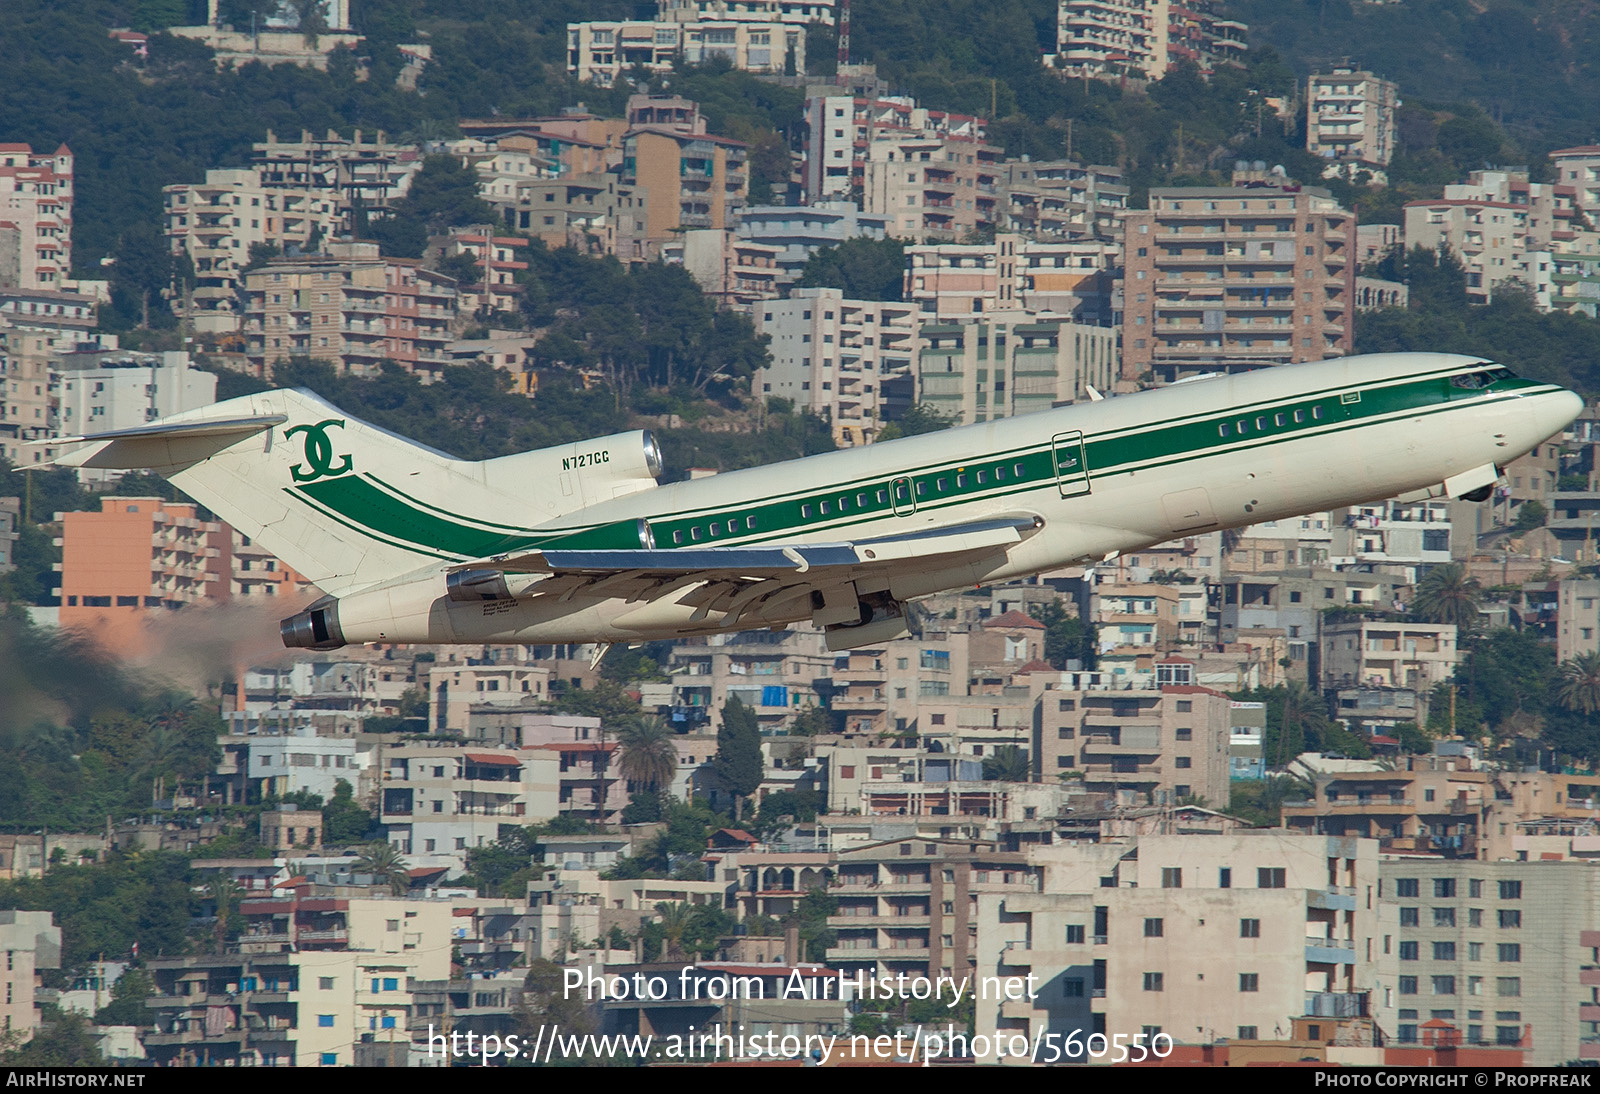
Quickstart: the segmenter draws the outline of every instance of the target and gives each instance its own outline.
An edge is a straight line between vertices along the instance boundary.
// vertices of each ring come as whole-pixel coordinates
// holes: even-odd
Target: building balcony
[[[1354,941],[1350,939],[1340,939],[1318,936],[1307,936],[1304,949],[1305,959],[1308,963],[1328,964],[1351,964],[1355,962],[1355,952]]]

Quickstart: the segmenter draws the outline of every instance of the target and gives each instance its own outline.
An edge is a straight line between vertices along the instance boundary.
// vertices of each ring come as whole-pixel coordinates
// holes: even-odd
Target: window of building
[[[1225,867],[1219,867],[1219,876],[1218,887],[1224,889],[1231,888],[1231,868]]]
[[[1419,960],[1419,943],[1416,941],[1401,941],[1399,944],[1399,959],[1402,961],[1415,961]]]
[[[1182,888],[1182,869],[1174,867],[1162,868],[1162,888]]]
[[[1163,983],[1163,974],[1160,972],[1145,972],[1143,975],[1143,990],[1149,992],[1161,992],[1164,990]]]
[[[1162,918],[1145,918],[1143,922],[1143,933],[1145,937],[1163,937],[1164,929],[1164,922]]]
[[[1454,898],[1456,894],[1456,883],[1454,878],[1434,878],[1434,898]]]
[[[1520,899],[1522,894],[1522,882],[1518,880],[1503,880],[1498,883],[1500,899],[1505,900]]]
[[[1419,909],[1416,907],[1401,907],[1399,910],[1399,922],[1402,927],[1414,927],[1419,926]]]
[[[1456,961],[1456,944],[1452,941],[1436,941],[1432,943],[1433,959],[1439,961]]]
[[[1418,992],[1418,981],[1416,976],[1400,976],[1398,979],[1398,991],[1400,995],[1416,995]]]
[[[1267,889],[1280,889],[1286,887],[1286,870],[1282,868],[1258,868],[1258,888]]]
[[[1521,928],[1521,914],[1519,909],[1502,909],[1497,912],[1498,924],[1500,928]]]
[[[1521,997],[1521,979],[1517,977],[1499,977],[1497,981],[1497,995],[1501,997]]]
[[[1240,920],[1240,938],[1260,938],[1260,920],[1256,918],[1246,918]]]
[[[1497,945],[1499,962],[1514,963],[1521,962],[1521,949],[1520,944],[1512,943],[1502,943]]]
[[[1080,945],[1085,942],[1086,930],[1085,926],[1081,924],[1072,924],[1066,926],[1066,943],[1070,945]]]
[[[1063,997],[1068,998],[1080,998],[1084,996],[1084,980],[1081,978],[1069,978],[1064,980],[1063,985]]]
[[[333,990],[335,986],[335,977],[319,977],[319,990]]]
[[[1437,995],[1456,995],[1456,978],[1451,975],[1437,975],[1432,977],[1432,994]]]
[[[1239,991],[1253,993],[1259,990],[1258,985],[1259,981],[1257,973],[1241,973],[1239,976]]]
[[[1455,908],[1451,907],[1434,907],[1433,912],[1433,922],[1435,927],[1452,927],[1456,926]]]
[[[317,1019],[319,1028],[330,1028],[334,1026],[336,1017],[332,1014],[319,1014]]]

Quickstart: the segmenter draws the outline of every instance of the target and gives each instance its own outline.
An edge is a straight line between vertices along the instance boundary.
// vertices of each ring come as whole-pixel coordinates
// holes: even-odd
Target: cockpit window
[[[1497,381],[1512,378],[1513,374],[1510,370],[1498,367],[1454,375],[1450,379],[1451,387],[1470,390],[1485,388]]]

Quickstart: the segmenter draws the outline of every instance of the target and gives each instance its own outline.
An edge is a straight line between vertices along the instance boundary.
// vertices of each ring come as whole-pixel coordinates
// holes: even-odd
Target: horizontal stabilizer
[[[192,465],[240,441],[288,421],[286,414],[274,414],[242,418],[178,421],[99,433],[53,439],[47,442],[53,446],[83,442],[85,446],[59,455],[51,462],[58,466],[115,469],[169,469]]]

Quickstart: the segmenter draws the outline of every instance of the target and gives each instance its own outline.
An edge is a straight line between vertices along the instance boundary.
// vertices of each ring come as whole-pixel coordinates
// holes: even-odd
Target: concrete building
[[[1572,188],[1572,203],[1593,221],[1600,212],[1600,145],[1588,145],[1555,150],[1549,153],[1549,158],[1554,169],[1556,181]]]
[[[1083,164],[1073,160],[1031,161],[1025,156],[1019,161],[1006,161],[1001,184],[1004,190],[1003,229],[1041,243],[1086,239],[1116,240],[1120,213],[1126,209],[1129,190],[1123,172],[1115,166]]]
[[[518,184],[513,202],[495,202],[517,228],[553,248],[569,246],[588,254],[611,254],[625,261],[644,258],[646,224],[644,192],[620,182],[618,173],[606,171],[528,180]]]
[[[847,733],[905,733],[918,718],[918,702],[923,699],[963,693],[968,675],[968,631],[935,632],[925,630],[921,639],[903,638],[875,647],[867,647],[836,653],[831,675],[832,689],[828,709],[843,713]]]
[[[1184,373],[1317,360],[1349,353],[1353,347],[1354,285],[1356,266],[1351,257],[1355,218],[1322,189],[1226,188],[1195,187],[1151,190],[1149,211],[1132,211],[1125,216],[1123,335],[1123,380],[1131,385],[1150,372],[1169,381]]]
[[[674,646],[667,670],[671,678],[673,710],[705,714],[704,731],[713,734],[721,727],[722,709],[730,699],[737,698],[754,712],[765,733],[786,728],[800,710],[819,703],[818,687],[826,682],[836,656],[826,649],[821,631],[809,630],[749,631],[688,641]]]
[[[298,140],[281,140],[269,129],[265,141],[252,144],[252,164],[261,183],[269,188],[313,192],[334,197],[342,229],[349,231],[356,229],[355,214],[358,209],[369,217],[381,218],[408,192],[412,178],[422,165],[423,156],[414,144],[391,143],[381,129],[369,140],[359,128],[348,139],[331,130],[321,139],[304,130]]]
[[[916,241],[962,241],[976,233],[993,230],[998,226],[1001,148],[976,140],[939,134],[901,136],[880,134],[866,146],[862,188],[862,209],[887,217],[889,234]]]
[[[27,143],[0,143],[0,288],[66,290],[72,264],[72,233],[74,190],[74,155],[64,143],[52,154],[35,153]]]
[[[426,269],[418,261],[380,257],[376,243],[331,244],[327,255],[272,263],[249,273],[245,279],[247,356],[253,368],[266,369],[281,360],[303,357],[333,361],[340,369],[360,374],[375,373],[383,361],[394,361],[411,372],[436,372],[451,363],[447,348],[451,340],[450,326],[457,313],[457,288],[451,279]]]
[[[835,9],[837,0],[663,0],[659,5],[660,17],[667,20],[690,22],[711,20],[757,23],[781,23],[804,26],[815,23],[833,26],[836,19]]]
[[[877,142],[913,138],[942,139],[979,146],[985,139],[985,121],[978,117],[924,108],[908,97],[873,98],[848,95],[814,94],[807,99],[807,134],[805,150],[805,193],[809,202],[844,200],[861,201],[866,189],[866,166],[872,146]],[[864,211],[898,217],[901,210],[882,210],[863,204]],[[889,235],[904,236],[903,225],[897,221],[888,225]]]
[[[1600,581],[1592,578],[1565,578],[1559,582],[1558,599],[1557,645],[1557,662],[1564,662],[1580,655],[1600,652],[1600,595]]]
[[[1455,625],[1418,623],[1372,618],[1337,620],[1327,616],[1322,626],[1322,679],[1324,688],[1364,684],[1382,687],[1401,687],[1421,693],[1452,677],[1459,660]]]
[[[1397,84],[1369,73],[1346,66],[1335,68],[1331,74],[1314,74],[1308,79],[1306,109],[1307,115],[1307,150],[1314,155],[1330,160],[1352,179],[1356,169],[1386,168],[1395,151],[1395,117],[1399,102]]]
[[[164,186],[165,232],[174,255],[186,255],[193,264],[195,279],[187,296],[174,302],[198,331],[225,333],[239,329],[240,273],[252,259],[252,248],[269,247],[281,254],[314,251],[341,228],[343,217],[338,190],[271,186],[262,182],[258,169],[209,169],[204,183]]]
[[[984,894],[1008,898],[1039,892],[1045,872],[1020,853],[999,850],[993,842],[919,836],[847,848],[836,853],[836,879],[831,894],[839,898],[838,914],[829,917],[828,924],[838,935],[837,944],[827,950],[827,961],[846,970],[865,969],[872,975],[969,976],[976,970],[980,946],[977,917],[973,914]]]
[[[1551,307],[1554,269],[1550,252],[1564,249],[1575,237],[1576,187],[1563,182],[1531,183],[1525,168],[1473,171],[1465,183],[1446,185],[1442,199],[1406,203],[1404,239],[1408,248],[1422,247],[1436,252],[1448,248],[1466,268],[1468,298],[1474,303],[1491,301],[1496,284],[1515,280],[1532,292],[1539,307]]]
[[[0,1032],[24,1042],[30,1039],[41,1018],[37,995],[44,986],[41,974],[43,970],[60,969],[61,929],[53,924],[53,913],[42,911],[0,910],[0,950],[4,950],[5,966],[0,978],[4,984],[4,1002],[0,1004]]]
[[[729,229],[696,229],[683,232],[679,241],[664,244],[661,252],[665,262],[682,264],[704,292],[723,308],[750,310],[761,302],[778,297],[780,288],[779,248],[745,239]]]
[[[919,331],[916,402],[933,407],[962,425],[1050,409],[1086,397],[1088,387],[1105,390],[1117,376],[1117,340],[1115,330],[1017,310],[989,312],[969,322],[924,324]]]
[[[56,454],[47,447],[23,448],[27,442],[46,440],[52,435],[54,393],[51,389],[51,371],[58,357],[66,353],[117,347],[117,336],[91,332],[95,322],[93,299],[78,294],[48,293],[41,290],[0,290],[0,454],[15,464],[43,462]]]
[[[1225,694],[1196,686],[1170,685],[1128,690],[1049,690],[1038,693],[1032,733],[1032,760],[1035,773],[1044,780],[1079,779],[1087,792],[1109,795],[1130,792],[1140,804],[1149,796],[1170,806],[1186,798],[1201,798],[1217,806],[1229,800],[1231,703]]]
[[[1282,826],[1295,831],[1378,839],[1384,853],[1433,855],[1448,858],[1477,858],[1482,850],[1482,806],[1496,794],[1491,777],[1464,762],[1428,757],[1408,761],[1406,765],[1394,771],[1350,771],[1316,777],[1313,799],[1303,802],[1286,802],[1282,808]]]
[[[1382,501],[1337,510],[1330,514],[1331,531],[1327,559],[1333,567],[1394,574],[1414,585],[1426,565],[1450,563],[1455,539],[1448,500],[1439,499],[1413,502]]]
[[[297,791],[319,795],[324,802],[332,800],[339,780],[349,781],[353,790],[360,791],[373,753],[354,738],[317,735],[309,724],[290,725],[287,732],[249,736],[243,741],[248,756],[245,774],[250,795],[258,800],[270,795],[280,798]]]
[[[751,206],[742,210],[737,233],[742,239],[776,248],[777,285],[784,289],[798,280],[801,270],[812,255],[822,249],[836,246],[851,238],[884,239],[888,217],[882,215],[862,213],[852,201],[818,201],[804,206]]]
[[[1082,325],[1114,326],[1114,280],[1121,263],[1120,249],[1114,244],[1091,240],[1072,242],[1038,242],[1004,232],[988,243],[950,243],[917,245],[907,249],[906,299],[915,302],[924,314],[946,319],[965,318],[993,311],[1024,310],[1067,317]]]
[[[1559,1066],[1579,1059],[1600,1059],[1595,1043],[1594,952],[1600,941],[1595,908],[1600,907],[1600,873],[1589,863],[1434,861],[1398,858],[1380,863],[1383,903],[1396,909],[1391,946],[1386,932],[1384,950],[1392,953],[1379,978],[1374,1015],[1400,1044],[1421,1042],[1428,1023],[1443,1020],[1456,1028],[1468,1045],[1522,1045],[1531,1066]]]
[[[495,235],[492,226],[476,226],[469,228],[451,228],[446,243],[446,256],[468,256],[473,260],[474,280],[458,283],[458,307],[462,312],[486,317],[498,312],[517,313],[522,287],[515,282],[517,271],[528,269],[528,263],[517,258],[518,251],[527,244],[520,238]]]
[[[662,127],[631,130],[625,138],[621,184],[643,192],[644,245],[652,256],[682,230],[731,228],[736,225],[748,191],[747,146],[742,142],[699,132],[684,132]]]
[[[389,841],[404,854],[452,854],[495,841],[501,824],[525,825],[555,817],[562,809],[564,756],[557,746],[509,751],[467,746],[422,744],[388,748],[383,755],[380,819]]]
[[[567,24],[567,70],[579,80],[609,87],[636,66],[655,73],[670,73],[677,61],[697,65],[724,58],[735,69],[765,75],[805,75],[805,28],[783,22],[743,22],[727,20],[686,22],[658,21],[598,21]]]
[[[1058,0],[1056,54],[1044,56],[1044,62],[1071,75],[1110,78],[1129,76],[1147,80],[1159,80],[1180,63],[1191,62],[1207,73],[1223,63],[1237,63],[1245,53],[1247,25],[1227,18],[1223,5],[1212,0]]]
[[[130,657],[141,649],[146,613],[153,609],[173,610],[202,601],[227,601],[232,589],[232,530],[222,523],[200,521],[196,505],[148,497],[102,497],[100,511],[55,514],[64,531],[56,542],[62,549],[59,625],[91,635],[111,652]]]
[[[884,423],[915,405],[914,371],[921,339],[919,315],[913,303],[847,300],[838,288],[795,289],[788,299],[764,301],[757,313],[757,330],[770,337],[771,365],[757,371],[754,381],[762,395],[791,399],[797,408],[825,416],[833,425],[836,442],[861,445],[874,439]]]
[[[1046,879],[1041,892],[979,898],[974,928],[979,938],[979,976],[1032,976],[1038,996],[1032,1000],[979,1000],[975,1033],[1032,1038],[1045,1031],[1082,1030],[1079,1042],[1093,1034],[1167,1034],[1176,1045],[1287,1036],[1292,1020],[1303,1015],[1364,1015],[1379,940],[1377,847],[1372,841],[1288,835],[1271,830],[1206,835],[1145,835],[1129,840],[1038,849],[1029,857]]]

